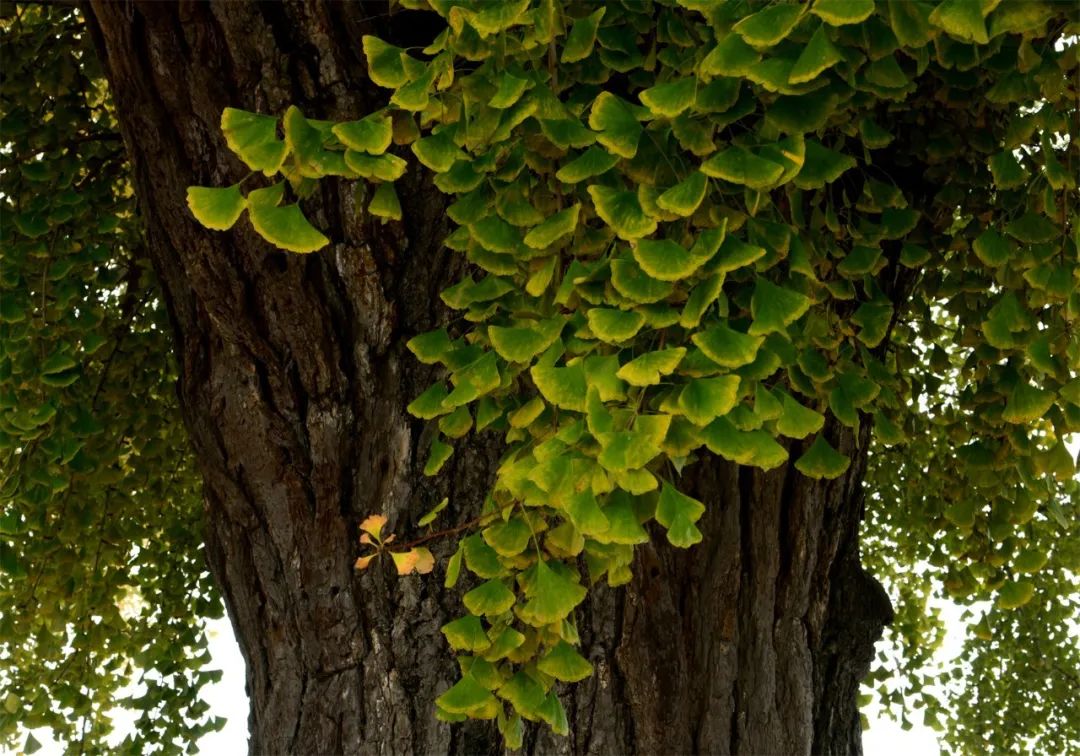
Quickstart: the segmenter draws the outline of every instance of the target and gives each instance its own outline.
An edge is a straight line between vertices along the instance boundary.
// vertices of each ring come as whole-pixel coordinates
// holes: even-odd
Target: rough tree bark
[[[418,514],[448,494],[459,522],[475,514],[499,450],[496,439],[483,438],[455,454],[444,475],[429,483],[419,473],[429,440],[403,408],[431,379],[403,348],[406,339],[443,319],[436,295],[460,270],[455,256],[439,247],[446,228],[442,202],[421,174],[407,177],[404,223],[382,227],[359,214],[351,187],[324,180],[314,219],[335,242],[321,254],[295,257],[272,249],[246,227],[222,235],[200,228],[185,207],[185,186],[232,184],[247,172],[226,148],[217,123],[225,106],[275,113],[294,102],[309,116],[340,119],[364,115],[377,96],[365,79],[358,37],[371,29],[394,40],[422,38],[426,28],[408,13],[388,20],[381,3],[94,2],[85,7],[109,76],[120,123],[134,165],[135,187],[174,331],[183,413],[205,482],[207,552],[246,660],[252,753],[481,753],[501,750],[491,724],[445,725],[434,720],[432,702],[455,678],[455,666],[438,628],[460,610],[436,579],[396,578],[378,570],[355,575],[356,525],[367,514],[384,511],[405,535]],[[857,538],[868,435],[830,427],[830,440],[855,460],[845,478],[814,484],[787,467],[764,474],[710,459],[695,466],[690,485],[707,506],[704,543],[684,553],[657,542],[640,550],[634,583],[619,591],[598,587],[580,612],[583,647],[597,674],[564,694],[573,734],[568,738],[532,733],[525,750],[546,753],[859,753],[862,747],[855,695],[890,607],[882,590],[859,566]]]

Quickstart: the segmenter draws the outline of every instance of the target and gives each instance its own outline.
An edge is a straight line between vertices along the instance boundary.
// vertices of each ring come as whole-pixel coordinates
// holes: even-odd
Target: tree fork
[[[357,40],[372,23],[391,39],[396,20],[381,18],[380,3],[91,3],[85,8],[110,80],[148,232],[149,251],[171,314],[180,369],[179,399],[205,483],[208,561],[222,588],[247,666],[252,753],[498,752],[502,745],[493,725],[473,722],[452,727],[435,721],[432,702],[457,676],[438,627],[460,613],[459,600],[433,578],[396,578],[382,568],[356,575],[356,525],[367,513],[386,512],[398,532],[446,494],[460,523],[476,515],[500,450],[485,437],[461,448],[433,483],[419,475],[428,440],[403,408],[431,379],[402,344],[446,317],[436,295],[460,270],[460,262],[439,244],[447,229],[441,196],[419,175],[408,176],[404,223],[381,227],[359,215],[351,186],[323,182],[315,217],[336,243],[321,255],[287,256],[246,231],[209,234],[189,216],[183,190],[190,184],[227,184],[244,175],[225,145],[217,124],[225,106],[277,113],[294,103],[314,117],[353,118],[373,104]],[[572,730],[569,739],[530,731],[525,749],[543,753],[858,753],[861,749],[855,694],[890,609],[882,589],[859,568],[857,535],[869,432],[830,427],[829,440],[854,460],[844,477],[820,484],[795,474],[791,463],[766,474],[709,458],[688,469],[686,490],[707,504],[701,545],[682,553],[657,540],[639,550],[630,587],[596,590],[579,610],[583,653],[596,667],[596,675],[563,694]]]

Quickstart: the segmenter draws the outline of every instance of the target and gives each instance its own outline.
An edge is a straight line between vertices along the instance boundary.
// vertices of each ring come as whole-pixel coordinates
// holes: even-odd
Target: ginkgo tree
[[[90,17],[111,83],[179,353],[182,409],[204,477],[211,558],[249,663],[253,750],[472,750],[497,747],[599,751],[847,752],[858,743],[857,693],[883,625],[894,620],[903,684],[895,684],[894,655],[880,654],[868,693],[905,720],[916,707],[956,750],[1018,749],[1036,737],[1049,752],[1077,745],[1075,628],[1080,544],[1076,467],[1065,440],[1080,428],[1080,232],[1077,225],[1078,9],[1070,4],[976,0],[933,2],[615,2],[409,0],[373,16],[338,8],[228,10],[209,16],[135,4],[141,26],[103,4]],[[924,666],[941,629],[926,603],[935,594],[973,606],[963,665],[940,673]],[[227,87],[210,81],[209,37],[231,52]],[[891,590],[897,611],[859,564],[859,527],[865,513],[869,565]],[[231,34],[253,23],[270,37],[247,49]],[[371,716],[378,710],[406,718],[407,736]],[[180,84],[155,74],[167,59]]]

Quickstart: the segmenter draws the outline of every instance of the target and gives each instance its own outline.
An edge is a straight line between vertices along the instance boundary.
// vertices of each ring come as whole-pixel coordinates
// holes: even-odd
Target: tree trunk
[[[279,114],[291,102],[313,117],[340,119],[360,117],[378,102],[364,76],[359,35],[372,30],[397,41],[423,40],[427,28],[411,13],[388,18],[381,4],[95,2],[87,8],[134,167],[135,187],[175,334],[180,403],[205,482],[207,552],[247,663],[252,753],[481,753],[501,750],[491,723],[442,724],[433,716],[433,700],[456,679],[456,667],[438,628],[460,613],[459,595],[445,591],[435,576],[398,578],[382,568],[355,574],[357,522],[369,513],[386,512],[393,530],[407,537],[417,515],[447,495],[458,523],[475,516],[492,476],[499,443],[490,433],[459,449],[437,480],[420,475],[429,439],[403,409],[433,378],[402,346],[446,317],[436,294],[461,272],[460,256],[440,248],[446,228],[442,199],[419,172],[405,177],[405,223],[381,226],[359,212],[348,183],[322,181],[314,219],[335,242],[320,254],[301,256],[273,250],[246,227],[220,234],[200,228],[185,207],[185,186],[233,184],[247,172],[226,148],[218,124],[224,106]],[[583,652],[596,666],[594,677],[563,692],[572,732],[568,739],[531,731],[525,750],[544,753],[860,753],[856,692],[890,608],[881,587],[859,567],[857,538],[868,433],[828,428],[830,441],[855,459],[845,478],[816,484],[786,466],[766,474],[708,458],[688,470],[690,488],[707,506],[703,544],[682,553],[659,538],[639,550],[633,584],[616,590],[597,586],[579,612]]]

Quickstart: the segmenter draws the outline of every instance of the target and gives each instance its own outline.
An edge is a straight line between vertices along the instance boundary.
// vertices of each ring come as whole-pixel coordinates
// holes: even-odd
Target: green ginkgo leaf
[[[530,374],[538,390],[548,402],[560,408],[585,413],[586,407],[587,383],[583,365],[579,362],[569,367],[557,367],[542,365],[534,365],[530,370]]]
[[[546,561],[538,561],[534,567],[525,587],[525,594],[528,600],[521,612],[522,619],[535,626],[549,625],[564,619],[585,599],[586,589],[571,578],[566,567],[556,572]]]
[[[635,545],[649,542],[649,534],[643,527],[640,521],[631,496],[621,490],[616,490],[608,499],[604,505],[603,510],[610,524],[609,529],[601,536],[597,538],[600,542],[610,544]]]
[[[606,8],[602,6],[584,18],[576,19],[573,24],[564,44],[560,59],[560,63],[570,63],[582,60],[591,54],[594,46],[600,22],[604,15]]]
[[[709,267],[709,270],[723,273],[737,270],[758,260],[766,254],[766,250],[760,246],[749,244],[733,236],[727,236],[724,240],[718,254]]]
[[[1009,396],[1002,414],[1002,419],[1009,423],[1026,424],[1043,417],[1054,403],[1055,395],[1053,391],[1045,390],[1029,384],[1025,381],[1019,381]]]
[[[547,139],[557,146],[563,149],[575,148],[579,149],[588,147],[594,144],[596,140],[596,135],[575,118],[543,119],[542,117],[539,121],[541,131]],[[607,156],[607,151],[601,151]]]
[[[650,235],[657,229],[657,221],[647,215],[642,208],[636,192],[621,191],[600,185],[588,186],[588,192],[593,201],[594,208],[600,217],[620,238],[630,241]]]
[[[874,11],[874,0],[816,0],[811,10],[812,13],[820,17],[827,23],[833,26],[838,26],[861,23],[871,16]]]
[[[594,537],[601,536],[608,531],[610,524],[599,505],[591,488],[587,488],[570,496],[566,506],[566,512],[574,526],[584,535],[588,537]]]
[[[702,541],[702,535],[695,525],[705,511],[704,504],[678,491],[674,486],[665,482],[659,497],[655,516],[657,521],[668,530],[668,541],[680,548],[686,548]]]
[[[1006,263],[1013,254],[1012,245],[1005,237],[992,228],[987,228],[972,242],[972,248],[979,259],[984,264],[991,267],[997,267]]]
[[[498,109],[506,109],[518,102],[527,89],[531,87],[533,83],[527,79],[520,78],[504,71],[499,81],[498,89],[488,103],[490,107]]]
[[[442,382],[438,382],[427,389],[407,406],[407,411],[415,417],[422,419],[433,419],[451,411],[452,408],[443,405],[448,393]]]
[[[529,720],[536,720],[540,718],[540,710],[546,701],[546,695],[542,686],[535,680],[523,671],[519,671],[506,683],[497,690],[499,697],[509,702],[517,713]],[[536,622],[537,627],[542,623]]]
[[[610,265],[611,273],[611,284],[619,294],[634,302],[641,304],[646,304],[658,302],[668,297],[674,288],[672,283],[657,280],[645,273],[633,259],[625,259],[619,258],[611,261]]]
[[[443,361],[453,346],[446,329],[440,329],[415,336],[406,343],[406,347],[410,350],[419,361],[425,364],[433,364]]]
[[[524,518],[515,516],[503,522],[498,522],[485,528],[482,535],[485,542],[501,556],[516,556],[526,550],[533,532]]]
[[[594,667],[570,645],[561,639],[556,646],[548,651],[537,663],[537,669],[542,672],[564,682],[577,682],[591,676]]]
[[[777,286],[763,278],[758,278],[751,301],[751,310],[753,321],[747,333],[754,335],[765,335],[775,332],[784,332],[789,325],[806,313],[812,303],[809,298],[797,292]]]
[[[719,296],[724,280],[724,274],[720,272],[710,276],[695,286],[689,296],[679,319],[680,326],[689,330],[696,328],[700,323],[705,312]]]
[[[707,76],[740,77],[745,76],[761,59],[761,54],[745,42],[738,34],[729,33],[706,55],[699,66],[699,72]]]
[[[350,172],[341,150],[326,150],[325,143],[330,137],[330,123],[307,119],[296,106],[290,105],[282,120],[286,147],[294,158],[293,164],[297,172],[303,177],[316,179],[331,175],[349,176]]]
[[[827,96],[816,92],[808,95],[778,97],[766,112],[766,120],[784,133],[800,135],[822,129],[835,110],[837,100],[835,96]]]
[[[345,152],[344,158],[346,166],[361,178],[370,179],[386,182],[392,182],[403,176],[408,164],[401,158],[393,154],[372,155],[355,151],[350,149]]]
[[[701,431],[701,437],[710,451],[738,464],[755,466],[765,470],[773,469],[787,461],[787,451],[775,441],[772,435],[763,430],[741,431],[726,417],[719,417]]]
[[[1061,229],[1047,217],[1038,213],[1028,212],[1008,224],[1005,228],[1006,233],[1021,242],[1030,244],[1045,243],[1053,240],[1061,235]]]
[[[590,147],[580,156],[565,165],[557,171],[556,178],[565,183],[577,183],[588,178],[605,173],[618,163],[619,157],[596,145]]]
[[[284,181],[269,187],[252,191],[248,196],[249,219],[257,232],[266,240],[278,247],[292,252],[303,253],[313,252],[327,245],[330,241],[309,223],[297,204],[277,206],[284,194]]]
[[[659,84],[639,92],[639,97],[642,103],[658,116],[675,117],[693,105],[697,84],[697,77],[684,77],[675,81]]]
[[[773,47],[785,38],[795,27],[802,15],[804,9],[798,4],[775,4],[742,19],[732,27],[732,31],[738,34],[749,44],[758,48],[766,48]]]
[[[707,260],[693,255],[679,244],[667,239],[653,240],[641,239],[633,246],[633,256],[640,266],[650,277],[663,281],[676,281],[684,279],[696,271]]]
[[[359,120],[344,122],[334,125],[331,131],[347,148],[372,155],[381,155],[388,149],[392,141],[392,119],[388,116],[377,113]]]
[[[808,450],[796,461],[795,466],[798,470],[808,477],[816,479],[834,479],[844,474],[850,465],[850,459],[837,451],[826,441],[823,435],[818,435]]]
[[[491,642],[484,630],[480,618],[476,616],[466,615],[443,626],[441,630],[451,648],[457,651],[481,652],[490,647]]]
[[[964,41],[979,44],[987,44],[989,40],[980,0],[945,0],[930,13],[929,18],[930,23],[942,29],[952,36]]]
[[[368,212],[375,216],[390,220],[401,220],[403,216],[400,202],[393,183],[387,182],[378,186],[368,206]]]
[[[908,2],[887,3],[890,27],[903,47],[919,48],[924,46],[932,40],[933,32],[929,22],[930,8],[922,3]]]
[[[565,322],[564,318],[557,317],[544,320],[534,321],[526,326],[509,327],[489,326],[488,334],[494,348],[498,354],[509,362],[526,363],[552,345],[558,338]]]
[[[660,194],[656,201],[659,207],[682,217],[689,217],[695,213],[705,197],[707,190],[707,177],[699,171],[694,171],[689,177]]]
[[[741,146],[733,146],[712,156],[701,165],[700,169],[705,175],[757,189],[763,189],[774,185],[784,172],[782,165],[758,156]]]
[[[480,534],[473,534],[463,541],[461,546],[466,567],[480,578],[487,579],[502,576],[506,571],[501,562],[498,553],[487,544]]]
[[[808,140],[805,145],[806,153],[803,167],[795,177],[794,182],[800,189],[808,189],[821,188],[837,179],[846,171],[855,167],[855,161],[852,157],[827,148],[814,140]]]
[[[436,704],[438,708],[452,714],[462,715],[474,718],[492,718],[500,708],[497,701],[490,691],[481,686],[471,675],[464,675],[457,683],[436,699]],[[488,710],[495,710],[491,715],[487,717]]]
[[[363,35],[362,40],[362,46],[368,65],[368,75],[374,83],[381,87],[392,89],[396,89],[404,85],[409,81],[404,62],[405,54],[402,49],[391,45],[371,35]]]
[[[635,336],[644,324],[645,318],[640,312],[621,310],[614,308],[599,308],[595,307],[588,310],[587,317],[590,329],[597,338],[607,343],[616,344],[623,342]]]
[[[272,176],[280,170],[287,154],[285,142],[277,138],[278,118],[249,112],[232,108],[224,108],[221,119],[221,127],[229,148],[252,170],[262,171],[266,176]]]
[[[437,474],[453,453],[453,446],[444,443],[438,439],[434,439],[431,445],[428,459],[423,470],[424,476],[433,476]]]
[[[686,354],[686,349],[682,347],[673,347],[643,354],[620,367],[617,373],[619,378],[634,386],[647,386],[659,384],[661,377],[673,373]]]
[[[574,232],[578,224],[581,204],[576,204],[571,207],[561,210],[530,230],[526,235],[524,239],[525,244],[535,249],[546,249],[562,238]]]
[[[1023,606],[1031,601],[1035,594],[1035,584],[1028,580],[1013,580],[1006,583],[1000,588],[996,604],[1003,609],[1014,609]]]
[[[459,148],[454,141],[449,131],[445,130],[431,136],[420,139],[412,143],[411,150],[422,164],[433,171],[440,173],[448,171],[456,161],[469,159],[466,153]]]
[[[801,439],[811,434],[819,432],[824,424],[824,416],[820,413],[805,407],[786,393],[782,393],[782,413],[777,422],[776,429],[779,434],[792,438]]]
[[[247,203],[239,189],[239,183],[225,188],[215,188],[192,186],[187,189],[187,204],[195,218],[205,227],[215,230],[226,230],[232,227],[243,211]]]
[[[499,216],[492,213],[469,227],[473,237],[484,249],[498,253],[512,253],[518,250],[522,243],[522,236],[519,230]]]
[[[716,418],[726,414],[734,407],[738,399],[738,392],[740,384],[740,377],[733,375],[717,376],[719,377],[693,379],[683,387],[677,402],[679,409],[686,418],[696,425],[703,427],[709,424]]]
[[[509,589],[502,580],[496,578],[489,580],[468,592],[463,597],[463,602],[470,613],[479,616],[492,616],[504,613],[512,607],[516,600],[514,592]]]
[[[763,336],[749,335],[736,331],[725,324],[719,324],[693,334],[690,340],[713,362],[723,367],[736,368],[752,363],[756,357],[760,346],[763,340]]]
[[[589,118],[589,128],[597,133],[597,141],[611,152],[625,158],[632,158],[636,155],[642,128],[629,104],[611,93],[604,91],[593,102]]]

